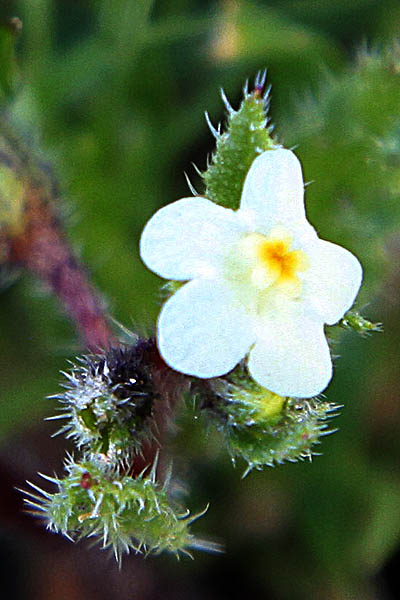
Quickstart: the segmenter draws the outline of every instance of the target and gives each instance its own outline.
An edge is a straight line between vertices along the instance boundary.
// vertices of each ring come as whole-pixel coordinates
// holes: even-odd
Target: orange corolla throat
[[[306,254],[300,250],[295,250],[291,249],[292,243],[292,238],[284,231],[272,231],[269,237],[259,234],[250,234],[244,239],[243,248],[244,254],[251,264],[251,281],[258,289],[264,289],[273,285],[284,286],[290,294],[297,294],[300,292],[301,284],[298,274],[304,271],[308,268],[308,262]]]
[[[287,240],[275,239],[267,239],[261,242],[258,248],[258,258],[261,265],[270,270],[279,273],[278,278],[280,279],[289,280],[297,276],[297,272],[304,271],[307,267],[307,261],[305,253],[299,250],[290,250],[290,244]]]

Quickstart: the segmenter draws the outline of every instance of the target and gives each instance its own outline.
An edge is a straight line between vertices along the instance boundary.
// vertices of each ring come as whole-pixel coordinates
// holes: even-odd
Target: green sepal
[[[167,551],[177,554],[188,551],[190,547],[204,547],[204,543],[196,540],[189,530],[190,523],[202,515],[189,516],[189,511],[184,511],[173,503],[168,494],[167,484],[161,485],[155,481],[156,463],[148,476],[143,474],[135,478],[119,473],[100,461],[84,461],[76,464],[71,458],[66,465],[67,476],[61,479],[43,476],[58,487],[58,492],[52,494],[30,484],[37,493],[25,492],[31,498],[25,500],[35,514],[45,519],[48,528],[56,533],[60,532],[73,540],[77,540],[87,537],[99,538],[104,548],[112,547],[117,560],[120,561],[122,553],[132,550],[145,553]]]
[[[328,429],[327,420],[337,408],[335,404],[319,401],[315,399],[308,400],[288,399],[281,421],[275,425],[271,425],[267,422],[259,421],[244,427],[237,426],[234,422],[228,420],[222,428],[229,450],[233,458],[241,456],[248,464],[246,474],[253,469],[261,469],[265,466],[272,466],[286,462],[295,462],[299,460],[311,459],[314,454],[313,445],[319,442],[320,437],[333,431]]]
[[[199,387],[198,394],[201,408],[206,412],[209,419],[222,434],[233,459],[240,457],[248,463],[246,473],[252,470],[283,463],[287,461],[292,462],[312,457],[314,444],[318,443],[320,437],[329,433],[327,420],[338,407],[331,403],[320,401],[316,398],[308,399],[282,398],[263,388],[253,381],[241,365],[227,378],[220,378],[213,381],[207,391]]]
[[[286,404],[288,399],[271,392],[257,383],[249,374],[248,370],[244,363],[240,363],[227,377],[215,379],[211,385],[217,401],[216,407],[230,420],[240,427],[247,427],[261,421],[264,425],[273,426],[282,420]]]
[[[165,302],[176,292],[187,282],[178,281],[174,280],[168,280],[161,288],[160,293],[162,301]]]
[[[244,98],[238,111],[231,109],[224,96],[223,97],[228,109],[228,118],[226,131],[220,134],[217,130],[213,132],[216,138],[216,150],[207,169],[202,175],[206,187],[205,196],[221,206],[235,210],[239,208],[244,181],[251,164],[259,154],[274,147],[274,144],[270,136],[270,130],[267,125],[266,102],[257,89],[251,93],[245,92]]]

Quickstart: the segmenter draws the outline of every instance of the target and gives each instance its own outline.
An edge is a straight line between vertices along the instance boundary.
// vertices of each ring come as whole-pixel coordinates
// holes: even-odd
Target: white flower
[[[318,238],[315,230],[306,220],[303,196],[303,180],[300,162],[291,151],[280,148],[263,152],[252,164],[245,181],[239,210],[235,211],[221,207],[202,197],[183,198],[159,210],[146,225],[141,238],[141,257],[148,267],[163,278],[187,282],[163,305],[158,322],[158,345],[164,360],[177,371],[202,378],[209,378],[226,374],[248,353],[248,371],[259,384],[280,396],[311,397],[325,389],[332,377],[332,362],[324,331],[324,324],[335,324],[353,304],[362,280],[362,269],[356,257],[341,247]]]

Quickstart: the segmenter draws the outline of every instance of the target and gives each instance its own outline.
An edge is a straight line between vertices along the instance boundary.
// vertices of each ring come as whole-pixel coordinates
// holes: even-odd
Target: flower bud
[[[80,359],[81,364],[74,367],[71,373],[64,373],[68,380],[65,393],[54,396],[61,400],[63,413],[49,419],[66,418],[67,422],[57,433],[67,433],[66,438],[73,438],[79,448],[83,447],[86,455],[104,455],[113,463],[121,462],[128,465],[134,453],[139,451],[144,439],[151,439],[154,434],[151,427],[151,420],[154,404],[158,397],[153,381],[153,377],[148,358],[148,352],[153,348],[154,342],[141,340],[136,345],[115,347],[104,354],[89,355]]]
[[[207,542],[198,541],[189,531],[189,525],[202,514],[189,517],[189,511],[183,511],[173,504],[167,493],[167,483],[162,486],[155,481],[156,461],[148,476],[143,473],[134,479],[126,475],[122,475],[108,465],[96,466],[93,462],[85,461],[77,463],[70,457],[66,465],[67,475],[64,479],[41,476],[58,486],[58,491],[53,494],[49,493],[30,483],[33,492],[23,492],[30,497],[24,500],[33,513],[42,517],[51,531],[62,533],[74,541],[90,536],[101,539],[103,548],[112,547],[117,562],[121,562],[121,555],[132,550],[136,552],[160,552],[164,550],[178,554],[182,552],[189,553],[187,548],[199,546],[206,549]],[[216,550],[215,545],[211,544],[209,549]]]

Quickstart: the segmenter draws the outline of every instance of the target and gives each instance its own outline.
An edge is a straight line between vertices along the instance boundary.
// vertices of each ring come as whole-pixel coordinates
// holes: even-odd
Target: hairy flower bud
[[[151,367],[149,363],[148,356],[154,345],[152,340],[141,340],[136,345],[115,347],[104,354],[89,355],[80,359],[81,364],[74,367],[71,373],[64,373],[67,378],[66,391],[54,397],[61,400],[63,413],[49,419],[66,418],[67,422],[57,433],[67,433],[66,438],[73,438],[79,448],[83,447],[86,454],[104,454],[111,463],[120,462],[128,463],[133,453],[138,452],[144,439],[151,439],[154,434],[151,424],[154,403],[159,397],[155,389]]]
[[[60,532],[74,541],[88,536],[102,539],[103,548],[112,547],[117,562],[120,562],[122,553],[132,550],[136,552],[159,552],[165,550],[178,554],[182,552],[189,553],[188,548],[200,548],[217,551],[217,545],[197,540],[189,531],[189,525],[205,512],[193,516],[175,505],[168,495],[168,481],[161,485],[156,482],[156,460],[149,474],[142,474],[135,478],[120,474],[108,465],[84,461],[76,463],[70,456],[66,464],[67,476],[61,479],[41,475],[59,488],[55,494],[42,490],[34,484],[28,483],[34,491],[24,492],[28,497],[24,500],[33,514],[42,517],[51,531]]]

